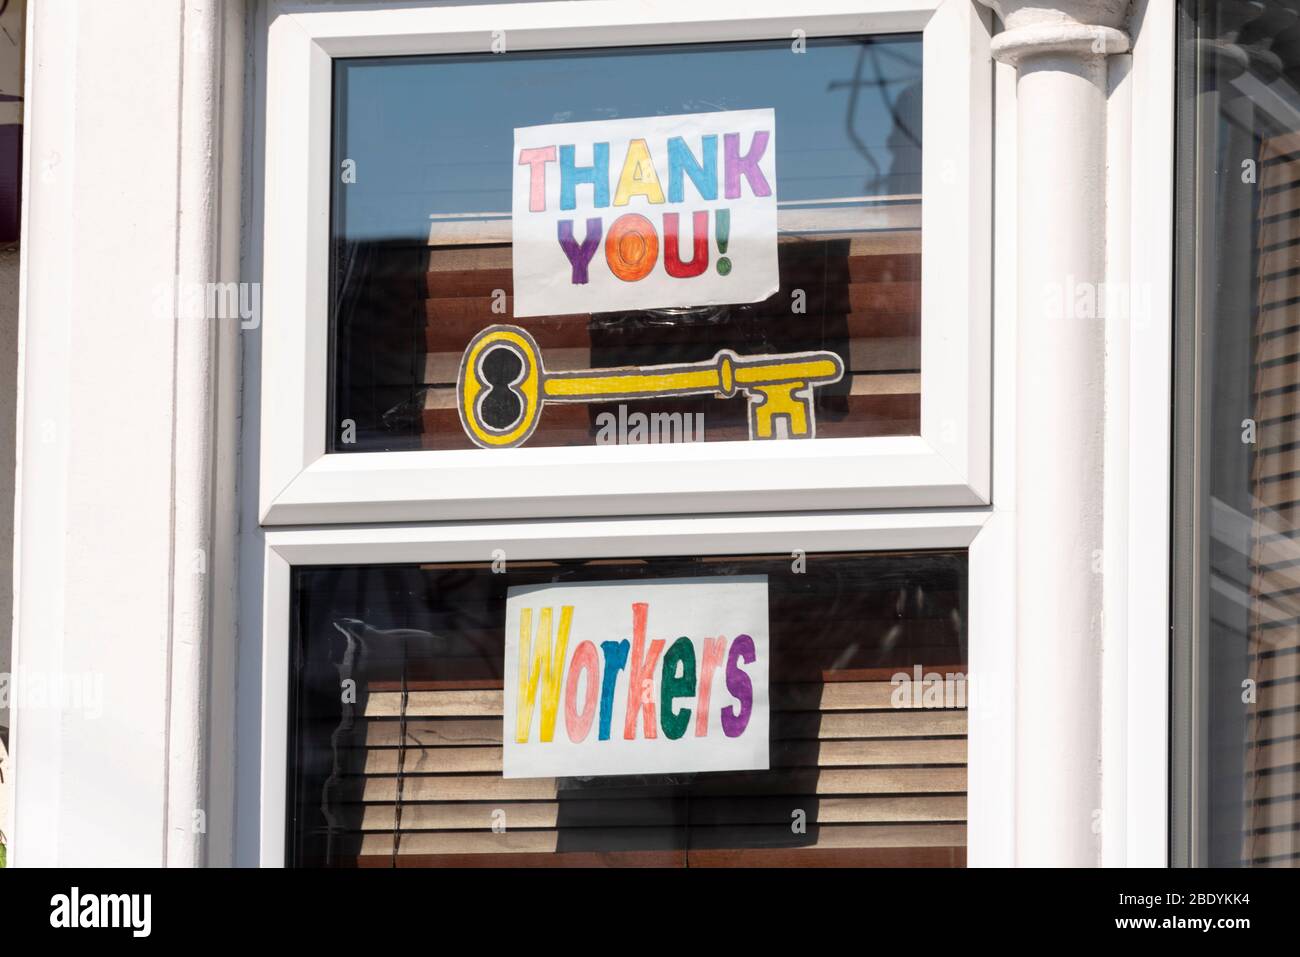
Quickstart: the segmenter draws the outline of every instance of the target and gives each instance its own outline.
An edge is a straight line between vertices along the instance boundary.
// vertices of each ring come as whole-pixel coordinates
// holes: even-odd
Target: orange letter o
[[[657,262],[659,242],[657,233],[652,223],[645,217],[638,214],[624,214],[614,221],[607,236],[605,247],[606,256],[610,269],[617,278],[629,282],[638,281],[650,273]]]

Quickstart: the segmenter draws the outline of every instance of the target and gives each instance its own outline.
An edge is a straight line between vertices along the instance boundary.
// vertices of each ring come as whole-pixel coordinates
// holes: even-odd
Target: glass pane
[[[312,866],[546,865],[771,866],[821,864],[961,867],[965,862],[966,766],[967,559],[964,551],[884,554],[582,560],[390,566],[300,567],[293,571],[288,864]],[[539,778],[502,776],[504,656],[507,588],[544,583],[618,582],[767,575],[771,770]],[[629,626],[609,621],[609,639],[624,638]],[[662,658],[652,685],[661,686]]]
[[[1175,563],[1174,863],[1214,866],[1296,866],[1300,861],[1300,468],[1300,50],[1295,4],[1267,0],[1247,5],[1201,1],[1182,4],[1179,45],[1178,264],[1177,463]]]
[[[326,447],[335,452],[475,448],[457,397],[463,359],[474,336],[494,325],[516,326],[530,335],[546,373],[683,365],[711,370],[724,352],[739,358],[820,354],[830,374],[792,397],[797,409],[776,419],[772,437],[827,438],[919,433],[920,296],[921,42],[917,35],[812,40],[797,54],[790,40],[595,50],[336,60],[334,80],[334,181],[331,211],[331,406]],[[589,313],[539,316],[515,316],[512,234],[513,136],[518,127],[770,109],[775,115],[776,291],[764,300],[643,310],[620,308],[606,296]],[[683,395],[591,401],[551,398],[540,405],[528,447],[680,441],[748,440],[753,430],[745,389],[724,387],[719,372],[717,387]],[[705,255],[721,269],[723,227],[705,218]],[[626,208],[660,222],[647,196],[632,195]],[[708,165],[705,139],[687,137],[692,162]],[[609,249],[592,247],[593,268],[603,268]],[[616,184],[627,156],[606,160]],[[654,270],[668,269],[667,221],[663,253]]]

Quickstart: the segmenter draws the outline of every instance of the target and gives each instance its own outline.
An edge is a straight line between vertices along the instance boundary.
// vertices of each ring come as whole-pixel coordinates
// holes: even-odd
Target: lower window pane
[[[599,560],[298,568],[294,569],[287,863],[301,866],[630,865],[637,866],[964,865],[966,802],[966,556],[964,551]],[[769,647],[769,769],[562,777],[503,777],[507,590],[527,585],[737,578],[766,580]],[[627,638],[630,615],[607,623],[610,639]]]

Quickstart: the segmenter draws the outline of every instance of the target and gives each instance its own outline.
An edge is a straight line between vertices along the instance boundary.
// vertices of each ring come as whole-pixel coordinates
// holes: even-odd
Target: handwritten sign
[[[775,113],[771,108],[527,127],[515,129],[512,214],[514,312],[517,317],[755,302],[767,298],[778,289]]]
[[[521,586],[508,589],[504,673],[504,777],[587,776],[769,768],[768,619],[766,575],[730,577]]]

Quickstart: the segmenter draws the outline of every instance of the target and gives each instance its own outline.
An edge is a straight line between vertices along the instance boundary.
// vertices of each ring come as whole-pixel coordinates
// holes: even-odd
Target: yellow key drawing
[[[721,350],[710,360],[692,363],[573,371],[546,371],[536,342],[526,330],[512,325],[494,325],[479,332],[468,345],[461,360],[457,386],[458,409],[466,434],[481,448],[517,447],[531,437],[545,402],[600,402],[714,394],[725,399],[743,392],[748,398],[750,439],[815,438],[814,388],[839,381],[843,374],[843,361],[834,352],[822,351],[762,356],[741,356],[730,350]],[[784,437],[776,427],[779,419],[787,423]]]

